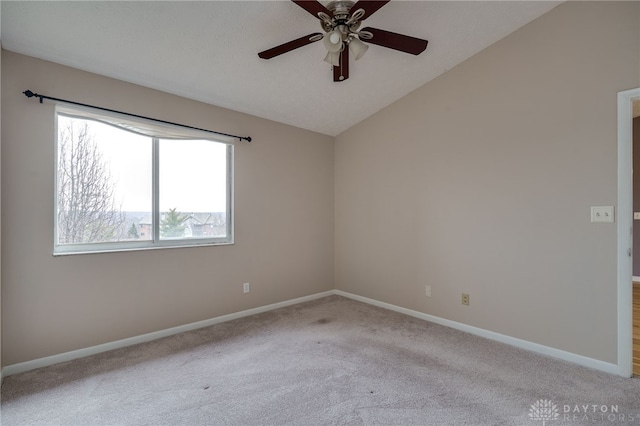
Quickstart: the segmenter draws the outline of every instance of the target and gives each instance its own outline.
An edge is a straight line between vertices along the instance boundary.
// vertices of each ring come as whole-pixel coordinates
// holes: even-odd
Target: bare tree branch
[[[117,241],[123,237],[122,225],[125,220],[125,216],[115,202],[114,187],[108,167],[90,132],[89,124],[81,120],[61,119],[58,140],[58,241],[63,244]]]

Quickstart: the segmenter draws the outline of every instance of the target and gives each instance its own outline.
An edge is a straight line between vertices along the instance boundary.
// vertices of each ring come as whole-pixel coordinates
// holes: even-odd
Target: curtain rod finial
[[[43,96],[33,92],[31,90],[27,90],[22,93],[29,98],[36,97],[40,98],[39,99],[39,101],[42,105],[43,101]]]

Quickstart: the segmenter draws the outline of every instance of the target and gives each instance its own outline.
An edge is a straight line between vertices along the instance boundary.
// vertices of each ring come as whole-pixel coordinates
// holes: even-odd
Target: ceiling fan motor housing
[[[327,5],[327,9],[332,12],[333,18],[331,19],[332,23],[327,22],[321,18],[321,26],[325,32],[330,32],[337,28],[343,36],[343,40],[351,33],[357,31],[361,24],[359,20],[353,22],[348,24],[350,16],[350,12],[355,2],[347,0],[332,1]]]
[[[340,19],[339,16],[345,19],[349,14],[349,12],[355,3],[353,1],[345,0],[339,0],[337,1],[332,1],[327,5],[327,9],[331,11],[334,17],[335,18]]]

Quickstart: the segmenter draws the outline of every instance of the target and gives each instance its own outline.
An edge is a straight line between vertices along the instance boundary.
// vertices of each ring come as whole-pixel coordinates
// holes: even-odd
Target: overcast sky
[[[175,207],[179,212],[212,212],[225,211],[226,195],[226,148],[224,144],[208,141],[194,141],[160,140],[160,207],[161,213]],[[115,184],[116,205],[121,205],[123,211],[151,212],[151,178],[152,148],[151,139],[104,124],[88,121],[92,133],[105,161],[109,165],[111,176]]]

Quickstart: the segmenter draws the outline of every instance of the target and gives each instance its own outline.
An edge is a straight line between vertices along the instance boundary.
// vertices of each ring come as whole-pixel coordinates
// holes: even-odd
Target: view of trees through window
[[[228,154],[227,145],[209,140],[180,140],[153,138],[97,121],[58,114],[57,198],[57,245],[63,245],[147,241],[226,238],[228,233]],[[156,166],[158,170],[157,189],[159,212],[153,210],[153,147],[155,143],[158,152]],[[154,229],[160,234],[154,237]]]
[[[118,240],[122,238],[122,226],[126,220],[126,215],[116,202],[109,168],[90,133],[89,125],[85,122],[74,123],[68,119],[59,129],[58,150],[58,236],[60,244]]]

